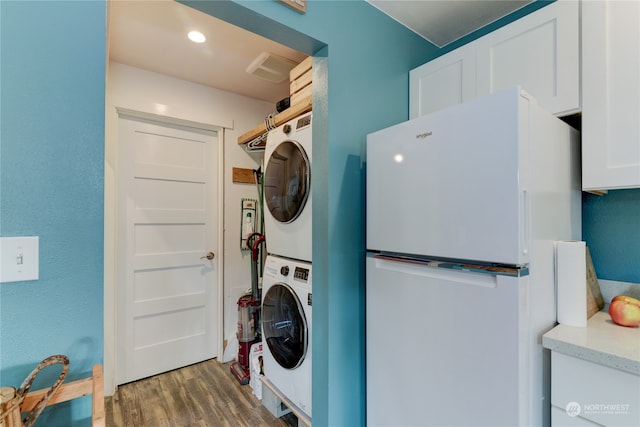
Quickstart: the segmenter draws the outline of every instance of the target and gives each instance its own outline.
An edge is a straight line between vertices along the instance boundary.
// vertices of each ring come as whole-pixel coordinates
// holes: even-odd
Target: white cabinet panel
[[[410,118],[414,118],[475,98],[475,79],[476,75],[475,64],[475,45],[466,45],[410,71]]]
[[[554,406],[551,410],[551,427],[601,427],[600,425],[585,419],[579,416],[570,416],[565,408],[559,408]]]
[[[583,170],[583,190],[602,190],[640,187],[640,1],[589,1],[583,3],[582,17],[583,45],[583,107],[582,128]]]
[[[640,426],[640,376],[629,373],[562,354],[554,351],[552,355],[552,406],[563,409],[570,403],[575,406],[574,413],[583,418],[604,426]]]
[[[558,1],[477,40],[477,95],[481,96],[518,85],[533,96],[544,109],[558,115],[574,113],[580,110],[580,53],[579,2],[572,0],[567,1]]]
[[[565,115],[580,111],[580,2],[573,0],[559,0],[472,42],[410,71],[410,119],[477,97],[518,85],[533,96],[544,109],[556,115]]]

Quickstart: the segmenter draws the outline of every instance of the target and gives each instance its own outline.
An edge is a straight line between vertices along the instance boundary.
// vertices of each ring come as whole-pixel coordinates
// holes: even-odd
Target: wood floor
[[[274,417],[253,394],[250,385],[240,385],[230,372],[228,364],[223,364],[214,359],[163,374],[120,386],[114,396],[106,398],[107,427],[220,427],[297,426],[297,420],[290,414],[279,419]]]

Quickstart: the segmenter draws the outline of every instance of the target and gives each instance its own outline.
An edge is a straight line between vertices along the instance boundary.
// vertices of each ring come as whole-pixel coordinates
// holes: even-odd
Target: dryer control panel
[[[300,118],[297,122],[296,126],[296,130],[299,130],[311,124],[311,115],[308,115],[308,116]]]
[[[294,274],[294,278],[300,281],[306,282],[308,281],[309,273],[309,269],[304,268],[300,267],[296,267],[295,270]]]

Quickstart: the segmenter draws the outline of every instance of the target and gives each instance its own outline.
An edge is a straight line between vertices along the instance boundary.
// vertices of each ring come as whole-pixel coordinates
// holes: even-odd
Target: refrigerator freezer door
[[[366,295],[367,407],[367,426],[516,426],[534,425],[529,417],[529,359],[536,356],[528,350],[529,341],[520,330],[526,328],[526,292],[529,277],[516,278],[460,272],[368,257],[366,261],[367,283]],[[538,384],[537,395],[530,400],[539,406],[533,410],[542,413],[542,386]]]
[[[367,248],[371,250],[512,264],[528,264],[528,203],[527,182],[529,178],[528,163],[528,100],[515,88],[504,92],[436,112],[368,135],[367,144]]]

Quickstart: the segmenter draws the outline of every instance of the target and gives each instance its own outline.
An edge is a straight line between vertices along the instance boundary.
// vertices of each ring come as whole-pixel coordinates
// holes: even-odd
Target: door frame
[[[104,319],[104,378],[106,395],[114,395],[116,388],[116,370],[118,362],[117,344],[118,340],[116,323],[118,310],[117,279],[122,268],[118,253],[120,242],[118,238],[118,229],[123,218],[120,218],[118,203],[120,195],[118,188],[119,176],[118,154],[120,143],[118,135],[119,118],[128,118],[150,120],[162,125],[176,125],[189,128],[216,132],[218,139],[218,162],[217,183],[218,187],[217,208],[218,213],[217,236],[218,252],[216,256],[219,264],[217,273],[218,293],[217,314],[216,318],[218,339],[216,344],[218,357],[222,357],[224,349],[224,209],[224,127],[149,113],[116,106],[111,112],[106,112],[109,118],[105,132],[106,138],[112,140],[114,151],[106,156],[111,163],[110,167],[105,167],[105,174],[113,174],[104,181],[115,184],[113,188],[105,188],[105,254]]]

